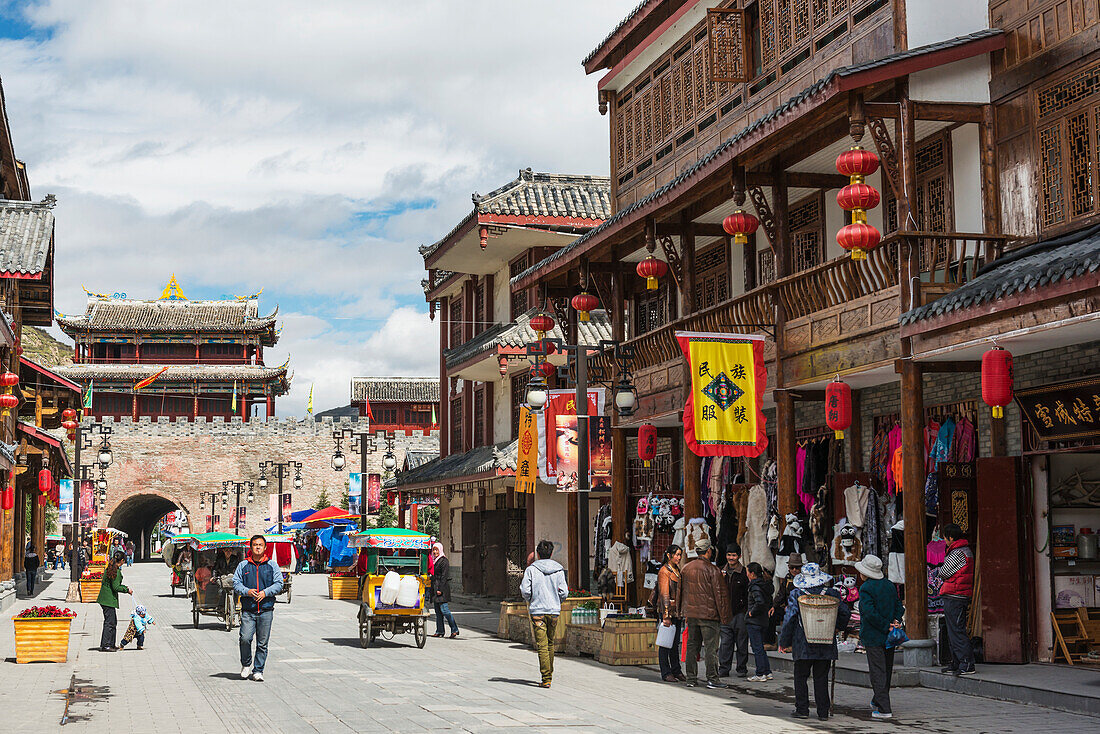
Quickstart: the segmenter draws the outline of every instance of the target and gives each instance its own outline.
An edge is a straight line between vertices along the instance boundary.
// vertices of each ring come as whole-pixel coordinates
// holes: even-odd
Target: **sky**
[[[46,0],[35,2],[0,1],[0,73],[17,157],[26,162],[34,200],[57,195],[55,303],[61,314],[83,313],[87,290],[136,298],[157,298],[173,273],[190,299],[262,293],[260,311],[280,310],[282,338],[264,357],[268,365],[289,359],[294,376],[291,392],[277,401],[277,415],[303,415],[310,386],[315,384],[315,411],[348,404],[352,376],[438,375],[438,324],[429,320],[420,281],[426,275],[416,247],[438,240],[472,209],[471,193],[491,191],[516,177],[519,170],[608,175],[608,120],[597,113],[596,74],[587,78],[579,62],[637,4],[637,0],[400,0],[189,0]]]

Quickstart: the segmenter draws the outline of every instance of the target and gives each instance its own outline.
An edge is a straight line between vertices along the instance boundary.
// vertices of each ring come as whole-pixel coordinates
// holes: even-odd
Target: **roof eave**
[[[434,269],[439,259],[476,226],[478,213],[476,208],[465,217],[442,239],[432,246],[431,251],[424,259],[425,269]]]
[[[646,0],[638,6],[593,50],[582,60],[582,66],[587,74],[591,74],[601,69],[608,68],[613,65],[610,57],[637,31],[644,25],[651,22],[657,12],[667,5],[677,2],[682,5],[689,2],[693,5],[699,0]],[[675,11],[669,9],[670,14]]]

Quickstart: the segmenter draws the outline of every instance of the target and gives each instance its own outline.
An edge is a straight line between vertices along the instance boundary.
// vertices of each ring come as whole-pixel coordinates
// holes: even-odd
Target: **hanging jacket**
[[[974,556],[967,539],[959,539],[949,545],[947,555],[943,563],[938,570],[938,576],[945,580],[939,592],[941,596],[971,597],[973,593],[974,575]]]

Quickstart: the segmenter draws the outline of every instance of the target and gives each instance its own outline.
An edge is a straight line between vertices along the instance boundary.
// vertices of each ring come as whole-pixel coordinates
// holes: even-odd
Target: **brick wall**
[[[207,512],[199,512],[199,492],[221,492],[223,480],[258,482],[260,461],[302,461],[302,490],[293,491],[293,475],[284,480],[284,491],[291,492],[294,511],[312,506],[324,489],[331,504],[339,504],[349,470],[359,470],[359,455],[352,455],[347,440],[341,444],[349,465],[344,472],[335,472],[329,465],[334,448],[332,434],[335,427],[367,428],[346,417],[334,424],[332,419],[297,421],[290,419],[253,420],[245,423],[235,416],[230,423],[223,420],[170,422],[164,417],[154,423],[147,418],[134,422],[127,418],[115,422],[109,418],[103,422],[111,427],[113,460],[105,475],[108,482],[106,510],[99,516],[102,527],[123,502],[133,503],[140,494],[164,497],[185,510],[193,521],[192,529],[202,531]],[[395,451],[399,467],[407,450],[439,451],[439,430],[396,434]],[[253,532],[267,526],[268,496],[256,486],[254,503],[247,504],[242,493],[242,506],[247,507],[245,530]],[[368,458],[368,472],[383,473],[382,462],[385,451],[384,434],[376,434],[377,451]],[[218,514],[222,515],[221,530],[228,531],[228,514],[222,511],[218,502]],[[269,473],[268,492],[276,492],[276,479]],[[235,506],[235,498],[230,496],[230,510]],[[92,440],[98,447],[98,434]]]

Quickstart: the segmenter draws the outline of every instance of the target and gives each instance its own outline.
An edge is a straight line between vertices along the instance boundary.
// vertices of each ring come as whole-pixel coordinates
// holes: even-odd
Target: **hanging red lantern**
[[[880,202],[880,195],[875,188],[865,183],[853,183],[841,189],[837,195],[837,202],[841,208],[852,212],[852,222],[867,222],[866,210],[876,208]]]
[[[582,292],[574,296],[571,300],[571,305],[578,313],[578,320],[584,322],[588,322],[590,312],[598,307],[599,303],[597,297],[586,292]]]
[[[834,431],[836,440],[843,439],[845,430],[851,425],[852,419],[851,396],[851,389],[848,384],[840,380],[839,376],[827,385],[825,393],[825,416],[827,426]]]
[[[999,346],[995,346],[983,355],[981,371],[982,397],[983,401],[992,408],[992,418],[1003,418],[1003,407],[1009,404],[1013,398],[1014,377],[1013,372],[1013,362],[1011,353]]]
[[[44,494],[48,493],[52,489],[53,483],[53,479],[51,471],[47,468],[44,468],[40,470],[38,477],[38,487],[40,492]]]
[[[644,467],[649,467],[651,462],[656,457],[657,443],[657,430],[655,426],[646,422],[639,427],[638,436],[638,453],[639,457],[644,463]]]
[[[879,168],[879,160],[876,154],[859,146],[853,146],[852,148],[840,154],[836,161],[836,167],[839,173],[849,176],[852,183],[861,183],[864,177],[873,174]]]
[[[39,494],[37,498],[37,504],[44,507],[47,503],[47,499],[46,495]]]
[[[546,333],[551,331],[555,327],[556,323],[552,317],[544,313],[540,313],[531,318],[530,323],[530,327],[538,333],[540,339],[542,339]]]
[[[10,372],[6,372],[1,374],[0,375],[0,387],[7,389],[17,386],[19,383],[19,378],[18,374]]]
[[[68,421],[72,422],[75,421],[76,415],[76,411],[70,408],[63,410],[62,415],[64,421]]]
[[[647,290],[656,290],[658,287],[658,279],[666,275],[668,271],[668,265],[663,261],[658,259],[651,254],[636,265],[636,272],[641,277],[646,278]]]
[[[532,366],[531,371],[532,375],[536,377],[548,378],[556,373],[556,367],[548,361],[544,361]]]
[[[9,415],[10,411],[18,405],[19,401],[18,397],[13,394],[5,393],[0,395],[0,417],[6,418]]]
[[[74,420],[64,420],[61,425],[67,432],[72,433],[77,429],[78,425]]]
[[[11,511],[14,506],[14,486],[9,485],[4,488],[2,495],[2,509],[6,512]]]
[[[723,219],[723,228],[726,233],[732,236],[735,243],[743,244],[748,242],[748,235],[754,234],[759,225],[759,221],[757,217],[742,210],[739,210]]]
[[[837,234],[837,242],[846,250],[850,251],[852,260],[866,260],[866,253],[877,246],[882,238],[879,231],[873,226],[863,222],[856,222],[843,227]]]

